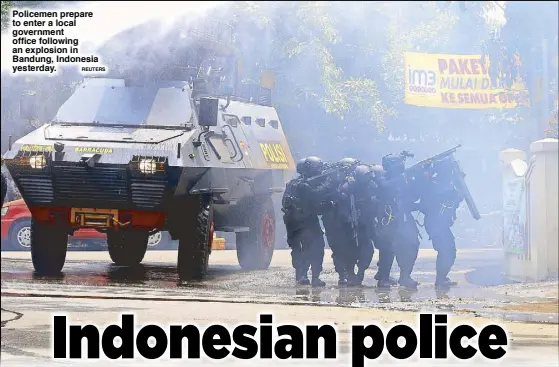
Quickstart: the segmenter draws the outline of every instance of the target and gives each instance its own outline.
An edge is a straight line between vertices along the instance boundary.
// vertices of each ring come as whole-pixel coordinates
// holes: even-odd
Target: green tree
[[[302,102],[306,104],[316,103],[322,107],[326,113],[335,115],[340,121],[356,114],[369,119],[380,126],[391,112],[387,107],[369,101],[382,102],[376,82],[370,78],[358,77],[348,77],[333,55],[333,48],[344,41],[340,36],[330,4],[311,2],[294,2],[276,3],[271,6],[267,3],[245,2],[237,2],[235,9],[235,25],[245,43],[240,45],[245,73],[248,78],[254,80],[260,72],[267,70],[275,72],[277,88],[276,95],[278,105],[296,106]],[[258,38],[248,37],[249,33],[264,35]],[[262,47],[263,38],[266,42],[267,47]],[[259,55],[256,60],[253,55]]]
[[[437,110],[404,105],[403,51],[454,53],[482,53],[489,43],[490,35],[497,34],[498,27],[488,15],[496,7],[495,2],[316,2],[234,2],[225,14],[221,13],[221,19],[232,22],[238,37],[244,81],[257,81],[261,72],[272,71],[276,75],[274,101],[283,116],[290,116],[283,125],[293,141],[309,149],[342,141],[363,144],[359,139],[372,139],[383,134],[415,131],[436,132],[440,135],[451,133],[454,125],[445,121],[467,114],[459,111]],[[4,2],[2,6],[3,21],[9,6],[43,6],[52,2]],[[327,143],[318,140],[308,143],[308,136],[316,136],[318,131],[329,131],[331,135],[321,134],[323,139],[333,139]],[[485,115],[488,111],[468,112],[469,115]],[[36,90],[42,83],[28,81]],[[509,116],[499,111],[492,111],[493,115]],[[418,129],[416,123],[422,121],[422,129]],[[482,121],[476,117],[471,120]]]
[[[10,1],[1,1],[1,28],[3,32],[8,26],[9,22],[9,11],[12,7],[12,2]]]

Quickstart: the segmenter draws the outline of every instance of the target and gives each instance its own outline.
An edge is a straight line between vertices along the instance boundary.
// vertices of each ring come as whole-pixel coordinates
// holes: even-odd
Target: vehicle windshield
[[[116,79],[93,79],[83,84],[78,86],[73,95],[62,105],[54,119],[53,123],[92,123],[105,124],[159,126],[170,126],[177,127],[190,122],[192,115],[192,109],[190,101],[190,90],[184,82],[159,82],[143,86],[125,86],[124,81]]]

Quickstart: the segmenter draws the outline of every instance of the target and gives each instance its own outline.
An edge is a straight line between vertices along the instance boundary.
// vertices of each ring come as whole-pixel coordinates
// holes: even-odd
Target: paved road
[[[244,272],[236,264],[235,251],[217,251],[212,254],[210,272],[206,281],[189,284],[178,284],[175,272],[176,252],[164,251],[148,253],[143,265],[134,269],[112,266],[105,252],[70,252],[63,276],[56,278],[44,278],[34,276],[28,253],[2,253],[2,364],[25,365],[49,361],[51,312],[59,311],[68,313],[73,321],[89,322],[97,324],[119,323],[118,313],[134,311],[144,323],[157,321],[161,324],[176,322],[183,323],[222,323],[255,322],[257,312],[270,311],[288,321],[307,321],[332,322],[348,327],[351,322],[361,319],[366,323],[379,322],[391,324],[407,320],[414,322],[415,313],[402,311],[435,310],[454,313],[474,323],[490,322],[486,317],[501,320],[513,334],[512,348],[508,365],[523,365],[529,361],[539,361],[537,365],[557,366],[557,313],[512,312],[496,308],[529,301],[544,303],[557,302],[557,283],[530,285],[509,284],[500,274],[500,254],[493,249],[460,251],[458,263],[451,275],[460,285],[446,293],[436,292],[432,284],[434,280],[434,252],[422,249],[414,275],[422,283],[418,292],[412,293],[394,289],[390,292],[378,292],[371,278],[375,271],[373,267],[363,289],[338,289],[329,253],[326,257],[324,278],[329,285],[324,289],[294,288],[288,251],[277,251],[269,271]],[[503,320],[536,321],[540,323],[507,322]],[[348,347],[342,346],[342,352],[348,353]]]

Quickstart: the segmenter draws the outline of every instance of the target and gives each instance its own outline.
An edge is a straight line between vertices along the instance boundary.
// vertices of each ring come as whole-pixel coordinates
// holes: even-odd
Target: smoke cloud
[[[351,156],[373,163],[379,163],[383,155],[409,149],[419,160],[450,148],[459,142],[463,145],[457,155],[467,175],[466,179],[481,212],[489,215],[476,223],[466,210],[461,211],[455,231],[460,244],[473,243],[480,246],[498,244],[500,229],[499,211],[501,202],[499,151],[506,148],[528,149],[533,121],[528,109],[492,110],[460,110],[412,106],[404,103],[404,67],[402,54],[407,51],[454,54],[482,54],[484,42],[499,36],[499,31],[506,23],[504,2],[463,2],[467,4],[482,4],[482,9],[459,9],[454,1],[449,8],[438,8],[442,2],[151,2],[100,2],[63,4],[63,8],[95,12],[91,21],[79,21],[75,31],[83,47],[82,52],[100,51],[117,72],[135,69],[165,68],[167,64],[180,64],[182,55],[173,51],[189,42],[176,31],[208,15],[235,24],[235,43],[243,64],[243,79],[257,81],[261,71],[274,70],[276,74],[274,100],[295,159],[310,155],[317,155],[329,161]],[[10,94],[2,97],[2,152],[6,150],[7,135],[12,134],[17,139],[35,127],[21,124],[17,112],[18,94],[23,89],[21,79],[2,72],[2,89]],[[48,121],[72,91],[72,86],[81,76],[69,72],[53,78],[39,78],[36,85],[46,90],[43,121]],[[10,33],[2,36],[2,71],[10,67]],[[523,26],[529,27],[543,23],[530,11],[531,3],[516,2],[517,6],[526,8]],[[348,101],[339,96],[344,92],[365,85],[369,94],[355,92]],[[557,28],[542,28],[541,33],[550,40],[557,40]],[[356,112],[352,109],[357,100],[365,108]],[[557,81],[557,65],[552,65],[550,72]],[[519,43],[514,45],[523,53],[531,52]],[[363,79],[350,85],[351,79]],[[475,16],[481,10],[483,17]]]

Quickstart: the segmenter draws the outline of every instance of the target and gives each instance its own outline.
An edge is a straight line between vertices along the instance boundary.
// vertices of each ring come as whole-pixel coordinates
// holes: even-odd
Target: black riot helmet
[[[403,159],[400,155],[392,154],[388,154],[382,158],[382,164],[383,168],[388,174],[392,175],[396,175],[401,174],[405,172],[405,167]]]
[[[357,163],[357,159],[351,158],[342,158],[338,163],[349,166]]]
[[[374,165],[369,166],[370,169],[372,174],[375,176],[381,176],[384,170],[382,166],[374,164]]]
[[[321,159],[315,156],[310,156],[304,159],[305,170],[304,174],[310,176],[318,175],[322,173],[323,167],[324,165]]]
[[[305,162],[306,164],[305,158],[298,160],[298,161],[296,165],[296,172],[301,175],[304,175],[305,173],[305,169],[306,167]]]
[[[371,180],[372,178],[372,171],[370,167],[366,165],[359,165],[354,168],[353,176],[354,178],[357,183],[365,183]]]
[[[359,161],[356,159],[347,157],[342,159],[337,163],[342,165],[342,169],[339,171],[337,175],[338,179],[343,179],[343,177],[349,174],[351,174],[351,170],[352,166],[356,164]]]

